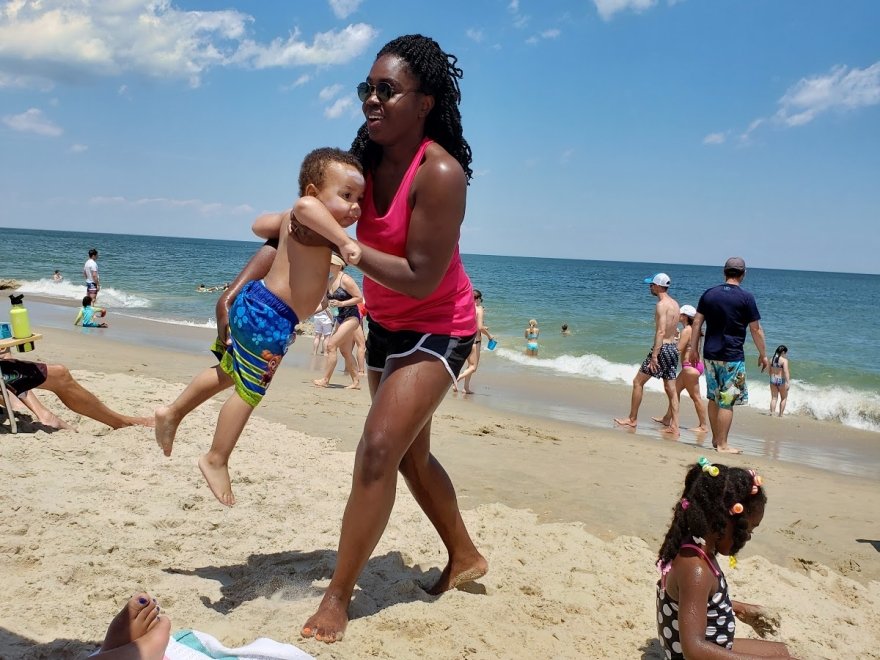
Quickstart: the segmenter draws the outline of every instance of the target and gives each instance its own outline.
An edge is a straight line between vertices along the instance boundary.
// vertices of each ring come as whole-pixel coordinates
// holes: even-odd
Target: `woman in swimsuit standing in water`
[[[357,89],[366,120],[351,148],[364,164],[366,187],[357,233],[363,252],[358,267],[362,270],[370,319],[367,347],[368,380],[372,402],[357,449],[351,491],[343,518],[335,570],[317,611],[303,626],[302,635],[330,643],[342,639],[348,620],[348,608],[356,582],[385,529],[394,503],[398,470],[439,535],[448,553],[448,562],[429,593],[438,594],[485,575],[489,565],[473,544],[464,524],[450,477],[430,451],[432,417],[468,356],[477,333],[472,286],[461,261],[458,244],[465,208],[467,183],[471,176],[471,149],[462,134],[458,58],[443,51],[435,41],[419,34],[396,38],[381,49],[365,81]]]
[[[524,333],[524,336],[526,340],[526,355],[537,357],[539,348],[538,339],[540,332],[540,330],[535,319],[530,319]]]

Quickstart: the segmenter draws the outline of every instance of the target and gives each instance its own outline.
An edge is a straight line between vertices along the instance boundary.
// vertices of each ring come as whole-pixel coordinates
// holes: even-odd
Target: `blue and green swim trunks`
[[[707,390],[707,399],[714,401],[722,408],[730,409],[735,405],[743,405],[748,403],[748,390],[746,382],[746,370],[744,361],[719,361],[704,359]]]
[[[251,406],[259,405],[283,357],[295,339],[295,328],[299,319],[286,304],[265,287],[262,281],[255,281],[246,285],[235,299],[229,314],[229,335],[232,341],[220,363],[220,368],[234,380],[236,393]]]

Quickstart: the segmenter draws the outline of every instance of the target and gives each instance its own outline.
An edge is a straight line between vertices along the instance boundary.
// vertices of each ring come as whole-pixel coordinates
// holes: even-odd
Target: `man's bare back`
[[[662,328],[662,339],[663,343],[668,343],[676,340],[676,334],[679,316],[679,306],[676,300],[667,295],[660,298],[657,303],[655,316],[656,322],[656,327],[659,332]]]

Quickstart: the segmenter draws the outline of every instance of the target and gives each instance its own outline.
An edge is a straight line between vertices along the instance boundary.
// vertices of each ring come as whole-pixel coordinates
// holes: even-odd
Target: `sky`
[[[348,147],[364,117],[355,92],[383,44],[401,34],[422,33],[435,38],[464,71],[461,106],[465,136],[475,157],[460,245],[463,253],[718,265],[735,253],[756,267],[880,274],[880,3],[875,0],[442,0],[230,0],[224,3],[205,0],[0,0],[0,226],[249,240],[251,220],[261,212],[288,208],[295,199],[301,157],[319,145]]]

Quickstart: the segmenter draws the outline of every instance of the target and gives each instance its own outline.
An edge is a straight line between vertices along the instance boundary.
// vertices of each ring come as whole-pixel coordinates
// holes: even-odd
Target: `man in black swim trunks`
[[[37,388],[51,391],[72,411],[105,424],[115,429],[135,425],[153,426],[153,417],[132,417],[120,414],[110,409],[74,379],[66,367],[59,364],[47,364],[9,358],[5,359],[0,353],[0,368],[3,380],[9,392],[14,395],[36,415],[41,424],[55,428],[71,428],[66,423],[48,410],[30,390]]]

